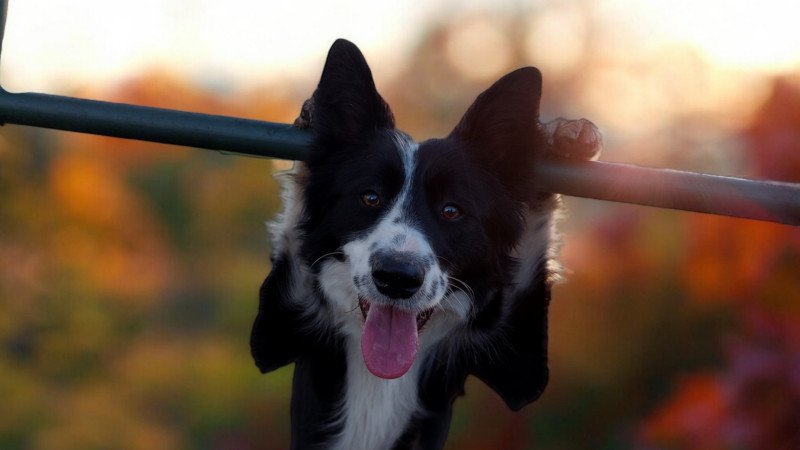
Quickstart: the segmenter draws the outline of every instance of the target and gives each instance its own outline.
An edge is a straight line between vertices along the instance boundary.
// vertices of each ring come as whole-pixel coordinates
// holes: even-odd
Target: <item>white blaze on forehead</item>
[[[376,234],[380,231],[381,238],[385,239],[386,233],[392,233],[388,241],[393,249],[401,251],[433,253],[422,232],[413,227],[404,213],[410,208],[411,197],[417,160],[417,153],[419,145],[408,136],[400,132],[395,132],[393,137],[398,152],[403,162],[404,172],[404,180],[403,185],[395,200],[391,210],[379,225]]]
[[[376,247],[392,249],[398,251],[431,254],[432,250],[423,233],[414,227],[405,213],[409,210],[410,206],[416,163],[416,157],[419,144],[403,133],[395,131],[392,137],[396,145],[397,150],[403,164],[404,176],[404,182],[389,211],[380,221],[372,232],[364,239],[364,243],[369,246],[368,253],[372,252]]]
[[[404,190],[411,185],[411,178],[412,180],[416,161],[416,157],[419,144],[415,142],[407,135],[398,131],[394,131],[392,136],[399,154],[403,162],[404,166],[405,177]]]

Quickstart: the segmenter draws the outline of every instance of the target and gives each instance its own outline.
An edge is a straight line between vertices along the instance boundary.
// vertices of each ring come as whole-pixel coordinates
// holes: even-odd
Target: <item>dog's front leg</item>
[[[502,311],[483,335],[482,345],[474,351],[476,364],[470,370],[500,395],[512,410],[517,410],[537,399],[543,391],[549,379],[547,360],[548,322],[547,317],[552,280],[556,274],[551,260],[555,257],[554,250],[553,214],[559,205],[556,194],[537,194],[529,205],[526,218],[526,230],[518,243],[515,257],[519,262],[512,287],[496,294],[489,302],[497,305],[496,310]],[[560,118],[542,125],[545,134],[547,147],[543,150],[542,158],[555,157],[582,160],[597,159],[602,148],[602,137],[597,127],[587,119],[571,120]]]
[[[251,351],[257,365],[262,372],[269,372],[294,362],[295,366],[292,393],[291,414],[292,430],[291,449],[326,448],[321,443],[331,440],[336,431],[335,422],[337,408],[341,399],[346,368],[344,346],[332,336],[326,340],[327,345],[319,345],[320,333],[304,305],[308,293],[299,286],[307,285],[302,267],[291,254],[286,253],[276,257],[269,275],[261,286],[259,310],[251,333]]]
[[[302,311],[293,299],[293,287],[296,277],[300,276],[297,272],[297,266],[291,262],[289,255],[281,255],[275,259],[271,272],[260,287],[260,297],[259,310],[252,329],[251,340],[251,352],[257,365],[262,372],[266,373],[293,362],[299,356],[300,350],[306,345],[307,337],[302,334],[304,329]]]

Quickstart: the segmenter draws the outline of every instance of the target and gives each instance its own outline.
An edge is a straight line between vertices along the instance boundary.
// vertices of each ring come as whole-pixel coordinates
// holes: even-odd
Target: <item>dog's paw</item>
[[[547,137],[549,155],[576,160],[596,160],[599,156],[602,149],[602,136],[597,126],[587,119],[570,120],[559,118],[542,125]]]

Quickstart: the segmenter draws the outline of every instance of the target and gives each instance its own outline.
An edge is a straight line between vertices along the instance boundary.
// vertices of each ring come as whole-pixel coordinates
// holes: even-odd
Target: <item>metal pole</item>
[[[23,125],[163,143],[223,151],[253,156],[287,159],[303,159],[307,148],[311,141],[311,134],[286,124],[133,105],[90,100],[44,94],[27,93],[13,94],[0,89],[0,123]]]
[[[7,15],[8,4],[8,0],[2,0],[2,3],[0,5],[0,52],[2,52],[2,43],[4,36],[5,27]]]
[[[238,118],[32,93],[11,94],[0,88],[0,122],[110,136],[202,148],[253,156],[304,160],[312,137],[308,132],[283,124]],[[743,179],[603,162],[585,162],[547,160],[540,163],[532,173],[542,191],[589,198],[777,222],[796,226],[800,224],[800,184]],[[0,44],[1,48],[7,9],[7,0],[2,0],[0,23]]]
[[[541,190],[573,196],[626,203],[767,221],[796,226],[800,225],[800,184],[757,180],[711,175],[667,169],[657,169],[625,164],[603,162],[549,161],[537,167],[534,172]]]

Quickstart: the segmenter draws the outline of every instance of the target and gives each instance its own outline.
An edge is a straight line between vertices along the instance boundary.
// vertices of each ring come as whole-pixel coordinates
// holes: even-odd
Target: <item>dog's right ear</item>
[[[343,39],[339,39],[334,42],[329,51],[319,84],[313,96],[314,106],[312,128],[318,137],[341,142],[350,142],[363,139],[377,129],[394,128],[394,117],[389,107],[377,91],[370,69],[362,53],[353,43]]]

